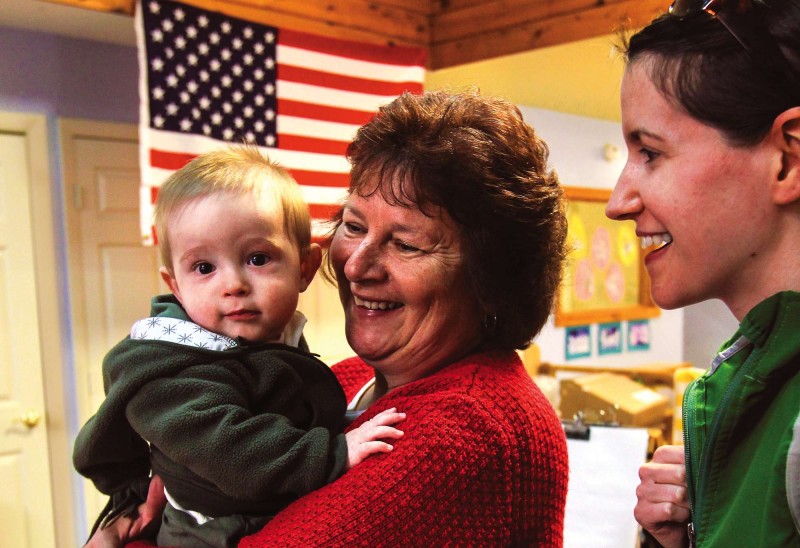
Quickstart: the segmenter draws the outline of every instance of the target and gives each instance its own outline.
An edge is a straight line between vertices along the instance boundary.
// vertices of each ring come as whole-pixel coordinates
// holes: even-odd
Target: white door
[[[0,546],[16,547],[47,548],[55,545],[55,541],[48,453],[47,427],[42,372],[33,231],[31,212],[31,179],[26,160],[29,156],[25,136],[0,133],[0,476],[3,480],[0,490]],[[58,344],[57,333],[52,342]]]

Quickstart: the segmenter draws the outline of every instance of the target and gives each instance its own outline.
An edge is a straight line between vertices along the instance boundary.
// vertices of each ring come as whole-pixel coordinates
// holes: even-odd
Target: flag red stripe
[[[372,118],[374,112],[368,112],[308,103],[287,99],[283,99],[279,97],[277,101],[278,111],[280,115],[286,115],[319,120],[323,121],[343,123],[360,126],[364,124]]]
[[[341,205],[333,204],[309,204],[309,209],[312,219],[329,220],[341,209]]]
[[[334,187],[349,188],[349,174],[345,173],[334,173],[314,171],[294,169],[290,169],[289,171],[298,184],[308,186]]]
[[[337,155],[341,156],[345,154],[348,142],[339,141],[315,138],[286,134],[278,134],[278,149],[297,151],[319,153]]]
[[[318,52],[372,62],[403,66],[417,66],[424,67],[426,59],[426,52],[421,48],[372,44],[336,39],[285,29],[279,29],[279,44]]]
[[[153,167],[168,170],[177,170],[181,168],[198,155],[196,154],[166,151],[150,148],[150,165]]]
[[[279,64],[277,70],[277,79],[347,91],[388,96],[395,96],[407,91],[418,93],[422,90],[422,85],[417,82],[391,82],[347,76],[283,64]]]

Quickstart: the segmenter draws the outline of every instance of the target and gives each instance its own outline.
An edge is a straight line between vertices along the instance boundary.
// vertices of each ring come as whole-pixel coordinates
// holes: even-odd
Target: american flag
[[[146,245],[153,245],[152,208],[160,183],[197,154],[223,147],[227,141],[253,143],[289,170],[301,186],[311,210],[315,235],[321,235],[326,221],[341,202],[349,182],[349,166],[343,154],[358,127],[370,119],[379,106],[387,103],[403,92],[421,93],[425,74],[425,51],[420,48],[384,46],[333,39],[251,22],[168,0],[142,0],[137,11],[136,24],[140,66],[140,160],[142,181],[141,204],[142,241]]]

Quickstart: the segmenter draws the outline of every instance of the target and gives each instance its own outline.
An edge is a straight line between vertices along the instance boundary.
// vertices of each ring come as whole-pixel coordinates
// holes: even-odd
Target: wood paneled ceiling
[[[387,44],[422,46],[429,51],[428,69],[434,70],[613,33],[623,28],[636,28],[644,25],[668,7],[670,0],[180,0],[188,4],[270,25],[341,38]],[[42,0],[84,8],[133,15],[136,0]]]

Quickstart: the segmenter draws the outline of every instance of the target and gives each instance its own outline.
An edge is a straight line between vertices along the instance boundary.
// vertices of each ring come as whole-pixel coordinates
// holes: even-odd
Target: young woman
[[[661,447],[651,462],[641,467],[635,514],[640,524],[665,546],[799,546],[798,517],[800,505],[800,426],[800,185],[800,3],[790,0],[738,1],[676,1],[666,14],[629,39],[621,99],[623,126],[629,157],[606,210],[611,219],[634,219],[644,247],[655,302],[670,309],[710,299],[721,299],[741,323],[738,330],[721,348],[706,374],[688,389],[683,406],[686,445]]]

